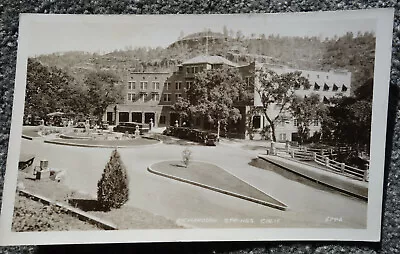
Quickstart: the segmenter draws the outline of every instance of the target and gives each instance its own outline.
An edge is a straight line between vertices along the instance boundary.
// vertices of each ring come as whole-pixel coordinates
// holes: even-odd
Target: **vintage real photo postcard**
[[[0,224],[1,244],[50,244],[116,242],[292,240],[331,240],[380,241],[386,129],[393,19],[393,8],[352,11],[278,14],[195,15],[117,15],[113,16],[20,14],[18,56],[12,122]]]

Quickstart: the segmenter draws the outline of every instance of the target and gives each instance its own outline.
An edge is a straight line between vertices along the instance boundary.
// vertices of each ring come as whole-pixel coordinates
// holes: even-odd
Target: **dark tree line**
[[[369,152],[370,144],[371,121],[372,113],[373,79],[369,79],[365,84],[357,89],[352,97],[346,97],[338,98],[334,101],[334,105],[329,107],[329,111],[324,120],[322,127],[322,136],[325,141],[348,145],[354,148],[355,150]]]
[[[108,71],[95,71],[87,73],[83,82],[78,82],[67,73],[55,67],[49,67],[34,59],[28,59],[27,70],[26,95],[25,100],[24,117],[38,117],[45,120],[49,113],[60,111],[72,115],[80,115],[86,117],[95,117],[100,118],[104,113],[107,106],[112,104],[121,99],[121,92],[118,85],[118,78],[112,73]]]

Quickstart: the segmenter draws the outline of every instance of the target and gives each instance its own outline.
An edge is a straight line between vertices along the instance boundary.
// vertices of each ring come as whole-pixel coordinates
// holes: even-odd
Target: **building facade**
[[[270,65],[264,64],[254,63],[250,65],[253,72],[259,71],[263,69],[268,69],[280,74],[298,71],[301,72],[301,76],[308,79],[310,86],[308,87],[295,87],[295,95],[303,98],[315,94],[319,95],[321,102],[329,103],[331,98],[339,95],[350,96],[351,84],[351,73],[347,71],[318,71],[294,69],[284,66]],[[275,125],[275,132],[277,140],[282,142],[287,140],[292,141],[297,141],[297,120],[287,112],[283,112],[277,123]],[[264,127],[269,125],[264,115],[258,114],[253,117],[253,127],[256,138],[261,138]],[[315,118],[310,126],[310,136],[313,136],[315,132],[320,131],[321,127],[321,122]],[[269,116],[273,118],[278,114],[280,107],[279,105],[273,104],[267,111]],[[254,103],[254,107],[262,107],[261,99],[257,92],[255,92]],[[255,77],[254,84],[256,89],[261,85]]]
[[[330,71],[328,72],[292,69],[284,66],[268,65],[254,62],[250,64],[240,66],[220,56],[198,56],[179,64],[174,72],[131,72],[126,75],[125,103],[109,106],[103,119],[113,124],[118,124],[122,122],[131,122],[147,124],[152,123],[154,127],[165,127],[177,124],[182,125],[184,120],[174,111],[172,107],[178,98],[186,96],[186,91],[193,83],[196,73],[224,66],[237,69],[247,83],[254,85],[253,102],[237,106],[243,117],[236,123],[232,123],[231,131],[235,132],[237,137],[248,138],[249,111],[254,107],[261,107],[261,100],[255,89],[260,85],[255,73],[264,67],[274,71],[278,74],[300,71],[302,76],[310,81],[310,88],[300,87],[296,88],[296,95],[304,97],[315,93],[319,95],[322,101],[328,103],[330,98],[339,94],[350,96],[351,73],[347,72]],[[297,131],[296,120],[289,114],[284,114],[276,126],[276,136],[279,141],[295,140]],[[264,116],[260,114],[251,116],[254,138],[262,138],[262,132],[268,124]],[[195,119],[191,126],[202,128],[212,128],[204,119]],[[321,125],[316,119],[310,127],[312,136],[315,131],[320,130]],[[270,115],[277,114],[277,106],[273,105],[267,110]]]

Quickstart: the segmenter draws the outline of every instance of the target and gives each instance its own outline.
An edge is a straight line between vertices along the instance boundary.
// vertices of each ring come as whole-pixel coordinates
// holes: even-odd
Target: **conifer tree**
[[[120,155],[116,148],[112,153],[109,161],[106,165],[103,173],[101,178],[98,183],[97,199],[99,203],[103,209],[108,210],[112,208],[119,208],[128,201],[129,193],[129,183],[126,169],[124,165],[121,160]]]

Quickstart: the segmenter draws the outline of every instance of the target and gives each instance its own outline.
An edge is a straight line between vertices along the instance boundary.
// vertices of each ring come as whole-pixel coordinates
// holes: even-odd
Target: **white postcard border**
[[[24,37],[29,31],[29,22],[42,15],[21,14],[20,18],[19,39],[13,108],[5,179],[2,204],[2,213],[0,219],[0,245],[55,244],[141,242],[218,241],[255,241],[268,240],[272,241],[285,240],[307,240],[360,241],[379,241],[381,233],[382,193],[384,177],[385,152],[388,100],[390,76],[392,32],[394,9],[371,9],[361,11],[351,11],[278,14],[253,14],[257,15],[279,15],[283,18],[295,18],[330,19],[354,18],[377,19],[373,106],[371,141],[371,164],[367,225],[367,229],[319,229],[303,228],[299,229],[291,228],[242,229],[186,229],[91,231],[49,232],[11,232],[11,227],[18,169],[18,161],[21,142],[22,125],[26,80],[26,65],[29,53],[29,42]],[[70,18],[70,15],[57,15]],[[82,18],[82,15],[75,15],[76,18]],[[139,17],[146,18],[147,14]],[[128,16],[119,16],[124,19]]]

